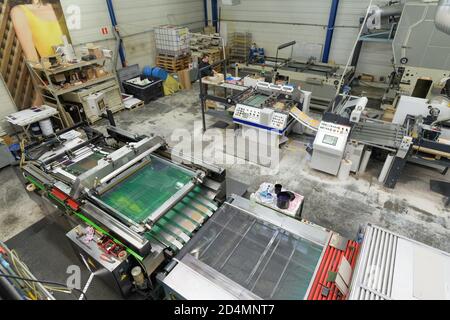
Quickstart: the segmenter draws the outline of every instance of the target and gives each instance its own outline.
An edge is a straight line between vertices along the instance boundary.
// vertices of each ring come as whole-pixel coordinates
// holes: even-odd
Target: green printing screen
[[[104,194],[99,198],[108,205],[139,224],[144,221],[178,191],[184,187],[191,179],[193,175],[179,168],[169,164],[159,159],[153,157],[150,163]]]

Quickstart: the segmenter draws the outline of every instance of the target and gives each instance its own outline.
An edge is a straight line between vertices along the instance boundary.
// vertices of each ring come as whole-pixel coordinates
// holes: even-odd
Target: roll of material
[[[369,149],[367,150],[366,150],[363,156],[360,167],[359,172],[359,173],[363,173],[366,172],[367,166],[371,156],[373,150]]]
[[[447,34],[450,34],[450,0],[440,0],[437,7],[435,18],[435,24],[437,29]]]
[[[338,175],[338,179],[342,181],[346,181],[349,178],[352,166],[352,161],[343,159],[341,162],[341,164]]]
[[[388,174],[392,164],[395,157],[395,155],[390,155],[392,154],[388,155],[378,180],[380,183],[384,183]]]
[[[30,183],[30,184],[26,186],[26,190],[29,192],[34,192],[36,190],[36,186],[35,185]]]
[[[49,136],[53,134],[54,134],[53,126],[51,120],[52,119],[47,119],[39,122],[39,125],[41,129],[43,135],[45,136]]]
[[[144,275],[141,268],[139,266],[135,266],[131,271],[132,276],[135,282],[138,287],[142,287],[145,286],[145,280]]]

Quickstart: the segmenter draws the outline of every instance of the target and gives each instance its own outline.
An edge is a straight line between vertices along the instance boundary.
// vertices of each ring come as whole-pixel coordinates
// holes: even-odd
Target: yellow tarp
[[[163,84],[164,95],[166,96],[171,95],[181,90],[181,86],[179,82],[174,78],[170,75],[169,75]]]

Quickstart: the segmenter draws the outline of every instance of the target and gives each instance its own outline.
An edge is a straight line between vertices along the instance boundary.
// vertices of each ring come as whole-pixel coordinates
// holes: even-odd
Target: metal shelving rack
[[[63,95],[72,92],[89,87],[89,86],[98,85],[113,80],[117,82],[116,76],[114,72],[109,72],[105,75],[101,77],[86,81],[79,85],[71,85],[65,89],[54,85],[54,81],[52,79],[59,75],[75,71],[80,71],[86,68],[100,67],[104,67],[108,58],[102,58],[89,61],[82,61],[75,63],[68,63],[52,68],[46,68],[44,65],[44,59],[39,63],[27,61],[27,65],[31,75],[35,87],[38,93],[42,98],[44,104],[48,105],[57,109],[61,116],[63,127],[69,127],[75,124],[71,117],[64,108],[64,102],[62,98]]]
[[[232,62],[246,63],[248,59],[249,53],[252,43],[252,33],[244,33],[236,32],[231,34],[230,39],[230,49],[229,60]]]

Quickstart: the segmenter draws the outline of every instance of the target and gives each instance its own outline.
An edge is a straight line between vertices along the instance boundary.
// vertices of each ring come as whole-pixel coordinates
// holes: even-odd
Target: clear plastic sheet
[[[303,299],[306,293],[321,255],[323,247],[303,238],[294,235],[274,225],[267,223],[228,205],[224,205],[202,229],[198,236],[191,241],[183,251],[183,254],[190,254],[235,282],[264,299],[285,300]]]

